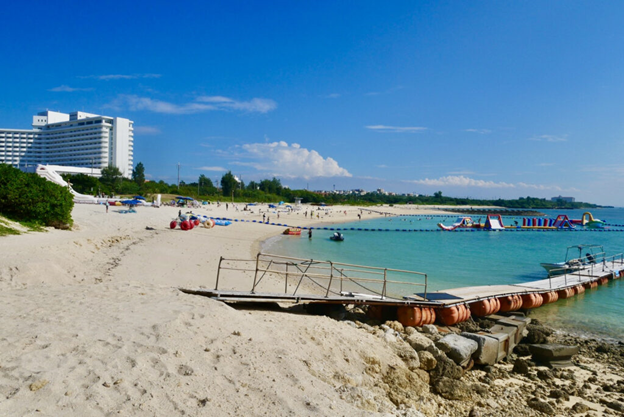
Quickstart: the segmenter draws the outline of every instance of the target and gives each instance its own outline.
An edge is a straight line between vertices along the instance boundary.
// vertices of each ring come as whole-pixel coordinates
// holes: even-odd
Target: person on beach
[[[107,200],[105,203],[106,211],[107,214],[109,210],[109,203]]]
[[[311,227],[308,231],[308,238],[311,239],[312,239],[312,229]]]

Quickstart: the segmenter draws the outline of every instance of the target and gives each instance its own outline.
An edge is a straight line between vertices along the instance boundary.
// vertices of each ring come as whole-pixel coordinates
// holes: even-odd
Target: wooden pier
[[[572,288],[580,285],[585,286],[600,280],[605,281],[624,277],[624,254],[604,258],[599,262],[586,265],[574,272],[568,272],[539,280],[521,283],[465,287],[432,292],[428,292],[428,278],[425,273],[298,258],[259,253],[255,260],[235,260],[221,257],[218,270],[215,289],[195,288],[180,288],[182,292],[205,296],[227,302],[266,302],[374,305],[400,307],[425,307],[438,309],[473,303],[487,299],[556,291]],[[251,284],[250,290],[223,288],[226,272],[247,276]],[[283,284],[283,292],[276,292],[274,287],[269,291],[262,288],[268,277],[279,277]],[[415,287],[422,288],[422,292],[409,291]]]

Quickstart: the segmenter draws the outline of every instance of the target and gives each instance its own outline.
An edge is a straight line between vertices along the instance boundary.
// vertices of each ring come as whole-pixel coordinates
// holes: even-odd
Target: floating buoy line
[[[361,228],[349,227],[345,228],[339,227],[321,227],[290,225],[288,224],[263,222],[260,220],[252,220],[232,218],[211,218],[211,219],[234,222],[243,222],[263,224],[273,226],[278,226],[288,228],[299,228],[303,230],[349,231],[364,232],[442,232],[446,233],[450,232],[457,233],[490,232],[624,232],[624,225],[614,225],[608,224],[608,226],[617,227],[616,229],[609,228],[591,229],[582,228],[576,229],[528,229],[519,227],[507,228],[494,231],[482,228],[456,229],[452,231],[445,231],[441,229],[428,229],[374,228]],[[438,217],[451,217],[447,215],[428,215],[427,218]],[[404,215],[407,216],[419,216],[417,215]]]

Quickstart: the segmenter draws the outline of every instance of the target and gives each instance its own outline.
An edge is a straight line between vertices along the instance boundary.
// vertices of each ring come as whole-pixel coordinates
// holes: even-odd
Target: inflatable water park
[[[514,221],[514,225],[504,225],[501,214],[488,214],[485,223],[481,223],[480,220],[476,222],[470,217],[466,216],[459,216],[452,225],[448,226],[438,222],[438,226],[441,230],[448,231],[453,231],[459,229],[473,229],[492,230],[515,229],[552,230],[571,229],[575,229],[577,225],[587,228],[604,228],[605,222],[601,220],[594,218],[590,212],[585,212],[580,220],[569,219],[567,215],[559,215],[555,218],[536,217],[530,218],[522,218],[522,222]]]

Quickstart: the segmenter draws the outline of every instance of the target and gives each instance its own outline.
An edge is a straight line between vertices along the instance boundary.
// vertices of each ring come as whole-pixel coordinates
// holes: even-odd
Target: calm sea
[[[564,261],[567,246],[582,244],[602,244],[608,256],[624,253],[624,232],[610,232],[611,229],[624,229],[624,227],[606,227],[605,231],[577,229],[573,232],[564,231],[546,232],[542,231],[492,232],[403,232],[412,229],[435,230],[437,223],[452,224],[457,216],[409,216],[369,219],[365,210],[363,219],[357,222],[334,225],[335,228],[354,228],[387,229],[391,231],[343,231],[345,242],[335,242],[328,239],[332,232],[327,230],[315,230],[311,241],[305,233],[300,237],[282,237],[269,240],[263,247],[263,252],[299,257],[423,272],[428,274],[430,291],[468,286],[517,283],[546,278],[546,273],[539,263]],[[579,334],[610,339],[624,340],[624,279],[620,279],[573,298],[556,302],[532,311],[531,315],[557,327]],[[592,210],[594,217],[615,225],[624,225],[624,208]],[[580,219],[584,211],[544,211],[550,218],[565,213],[572,219]],[[512,225],[516,219],[521,225],[522,218],[503,217],[504,225]],[[339,215],[334,215],[334,219],[339,220]]]

